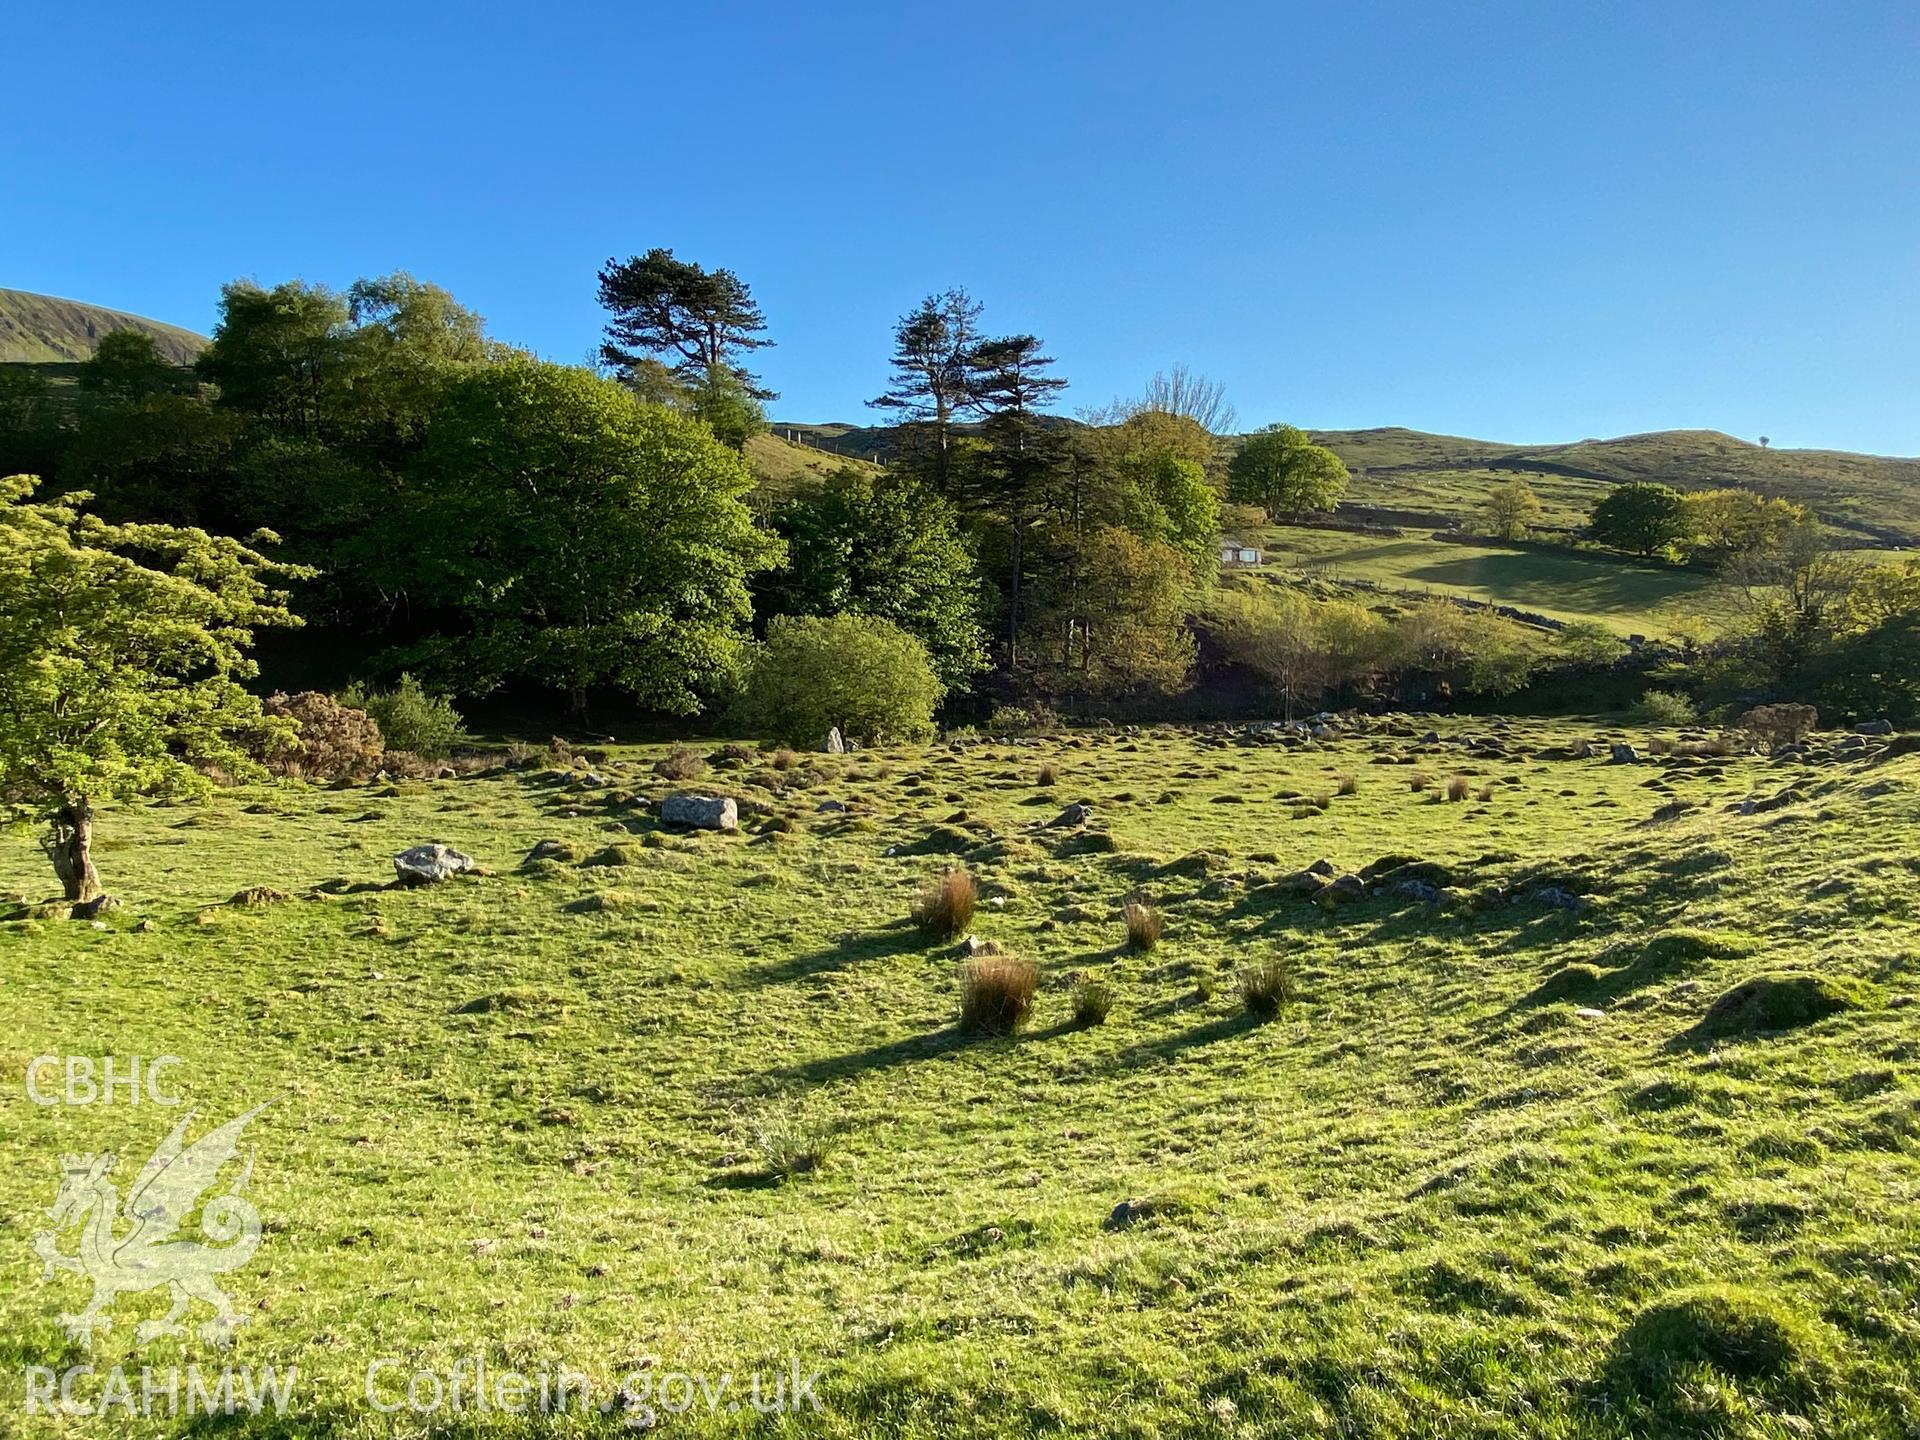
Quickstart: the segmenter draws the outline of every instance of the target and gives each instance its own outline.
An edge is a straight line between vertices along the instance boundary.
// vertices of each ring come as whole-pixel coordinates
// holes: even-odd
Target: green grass
[[[226,1283],[252,1316],[232,1350],[234,1364],[299,1366],[287,1436],[425,1434],[424,1419],[372,1413],[361,1396],[377,1356],[442,1370],[471,1354],[498,1368],[565,1365],[607,1386],[651,1355],[659,1370],[822,1370],[821,1412],[775,1424],[725,1412],[669,1420],[666,1433],[933,1436],[1903,1436],[1920,1400],[1920,756],[1876,766],[1823,748],[1782,766],[1754,758],[1611,765],[1533,757],[1606,725],[1434,722],[1298,749],[1171,731],[1090,732],[1024,744],[818,757],[784,773],[760,763],[702,781],[763,802],[787,832],[674,836],[556,771],[325,791],[297,784],[225,791],[206,809],[135,805],[102,817],[100,867],[129,905],[104,927],[48,920],[0,925],[0,1318],[13,1366],[87,1359],[55,1323],[86,1289],[76,1275],[42,1283],[29,1241],[52,1199],[62,1152],[115,1148],[123,1185],[179,1112],[24,1104],[16,1079],[39,1054],[181,1055],[168,1082],[201,1110],[197,1128],[278,1097],[249,1130],[262,1251]],[[958,1026],[962,959],[906,922],[919,888],[951,863],[981,878],[974,932],[1041,968],[1034,1014],[1019,1035],[964,1033]],[[1688,1035],[1717,998],[1756,974],[1817,974],[1882,999],[1783,1029],[1699,1042]],[[340,881],[382,881],[406,845],[443,839],[497,872],[429,889],[327,895]],[[1342,874],[1396,855],[1427,863],[1388,876],[1374,895],[1322,907],[1280,881],[1322,855]],[[92,1363],[213,1363],[200,1341],[130,1344],[154,1297],[123,1299]],[[0,893],[44,899],[51,873],[24,831],[0,846]],[[1397,782],[1415,768],[1500,782],[1490,803],[1444,805]],[[1246,1012],[1239,978],[1260,962],[1285,960],[1292,1000],[1269,1019]],[[1150,952],[1127,947],[1121,904],[1141,896],[1167,915],[1166,937]],[[619,868],[521,859],[543,837],[588,858],[611,844],[638,846]],[[28,1433],[180,1434],[178,1422],[34,1422]],[[657,796],[656,751],[615,751],[615,788]],[[1046,820],[1086,799],[1115,849],[1091,849]],[[543,1434],[530,1420],[440,1416],[436,1434]],[[1605,1002],[1535,992],[1572,964]],[[1744,817],[1730,803],[1793,786],[1805,802]],[[1290,797],[1334,791],[1339,775],[1365,782],[1294,821]],[[1098,982],[1105,1024],[1075,1024],[1075,996]],[[297,898],[258,907],[221,902],[270,883]],[[1441,885],[1417,901],[1390,883],[1401,872]],[[1465,736],[1499,738],[1502,754],[1458,749]]]
[[[1300,526],[1253,527],[1248,536],[1263,549],[1268,565],[1334,581],[1365,581],[1410,594],[1430,594],[1504,604],[1562,620],[1597,619],[1621,633],[1667,634],[1678,624],[1697,625],[1717,612],[1712,577],[1677,567],[1642,566],[1553,548],[1454,543],[1419,534],[1390,537]]]

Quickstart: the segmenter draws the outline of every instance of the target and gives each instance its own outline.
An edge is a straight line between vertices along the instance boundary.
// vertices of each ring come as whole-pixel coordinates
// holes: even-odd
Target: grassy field
[[[101,868],[129,908],[97,926],[47,917],[0,926],[0,1015],[9,1085],[0,1108],[1,1318],[13,1366],[220,1364],[200,1339],[134,1344],[132,1323],[164,1308],[155,1296],[123,1298],[89,1354],[57,1322],[88,1293],[74,1274],[43,1282],[32,1248],[66,1153],[117,1149],[123,1187],[181,1111],[25,1104],[18,1079],[37,1054],[183,1057],[169,1081],[208,1126],[272,1098],[247,1134],[263,1247],[224,1280],[247,1315],[228,1362],[299,1368],[294,1409],[279,1423],[22,1419],[24,1433],[371,1435],[621,1433],[618,1415],[382,1414],[365,1397],[367,1366],[580,1371],[600,1395],[670,1373],[819,1371],[818,1410],[763,1421],[748,1408],[660,1415],[666,1433],[883,1435],[1906,1436],[1920,1405],[1920,1082],[1915,1081],[1920,757],[1881,759],[1867,741],[1779,761],[1702,755],[1615,766],[1566,749],[1602,727],[1414,720],[1319,744],[1146,730],[837,757],[759,757],[700,782],[754,803],[744,834],[669,834],[636,799],[666,790],[638,750],[578,768],[329,790],[294,782],[223,792],[209,807],[131,806],[103,817]],[[915,892],[953,863],[969,866],[987,897],[972,928],[1042,969],[1034,1019],[1012,1039],[961,1032],[955,951],[905,923]],[[432,837],[463,847],[497,873],[422,890],[346,889],[391,878],[390,855]],[[1285,878],[1322,856],[1342,875],[1396,857],[1424,862],[1324,910]],[[1706,1017],[1742,981],[1811,973],[1770,1016]],[[50,877],[26,833],[0,847],[0,891],[37,901]],[[1240,1003],[1242,973],[1279,960],[1296,995],[1264,1021]],[[1167,917],[1158,949],[1126,949],[1118,904],[1140,893]],[[1081,976],[1111,988],[1105,1025],[1072,1023]],[[818,1169],[784,1178],[765,1152],[823,1151]],[[1087,826],[1048,825],[1073,800],[1091,802]],[[560,858],[521,865],[540,839],[565,842]],[[263,884],[291,899],[224,903]]]
[[[1417,534],[1389,537],[1301,526],[1252,527],[1247,536],[1262,549],[1268,565],[1333,580],[1370,582],[1408,593],[1425,593],[1504,604],[1563,620],[1597,619],[1621,633],[1670,634],[1678,628],[1712,627],[1720,605],[1711,576],[1675,567],[1640,566],[1566,550],[1448,542]]]

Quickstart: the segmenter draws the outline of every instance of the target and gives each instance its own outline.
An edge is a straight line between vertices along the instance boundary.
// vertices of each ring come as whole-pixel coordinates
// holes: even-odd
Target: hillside
[[[1884,543],[1920,544],[1920,459],[1881,457],[1836,451],[1768,449],[1715,431],[1672,431],[1544,445],[1522,445],[1384,427],[1360,430],[1311,430],[1312,438],[1338,453],[1355,475],[1348,503],[1423,512],[1439,518],[1466,517],[1493,486],[1524,475],[1546,502],[1548,525],[1575,526],[1609,485],[1654,480],[1685,490],[1740,486],[1806,503],[1831,523]],[[843,454],[884,461],[894,450],[898,436],[891,427],[777,422],[774,432]]]
[[[1517,446],[1391,428],[1356,431],[1314,431],[1313,437],[1339,454],[1355,473],[1352,502],[1453,513],[1474,506],[1491,486],[1524,474],[1548,502],[1550,523],[1573,523],[1609,485],[1651,480],[1685,490],[1739,486],[1805,503],[1830,523],[1888,543],[1911,544],[1920,538],[1920,460],[1871,456],[1837,451],[1771,449],[1712,431],[1671,431],[1542,446]]]
[[[119,330],[135,330],[153,337],[162,356],[176,363],[190,363],[207,344],[206,338],[182,328],[90,304],[17,290],[0,289],[0,362],[36,363],[81,361],[90,358],[103,335]]]

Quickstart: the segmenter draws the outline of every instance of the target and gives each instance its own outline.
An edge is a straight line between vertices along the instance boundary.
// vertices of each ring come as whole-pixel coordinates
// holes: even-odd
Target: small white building
[[[1222,566],[1239,568],[1256,566],[1262,563],[1262,556],[1259,548],[1246,545],[1234,539],[1222,537],[1220,544],[1220,562]]]

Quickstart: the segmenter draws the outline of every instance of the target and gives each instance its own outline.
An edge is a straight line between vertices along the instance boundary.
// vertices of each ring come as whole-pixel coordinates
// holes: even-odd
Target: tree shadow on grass
[[[1243,1009],[1198,1026],[1157,1040],[1140,1043],[1120,1051],[1103,1066],[1113,1072],[1130,1070],[1146,1063],[1176,1059],[1188,1051],[1235,1037],[1260,1027],[1266,1020]]]
[[[744,972],[740,981],[741,988],[771,983],[787,983],[843,969],[864,961],[876,960],[938,946],[913,926],[911,921],[901,920],[882,930],[847,937],[825,948],[795,954],[777,962],[753,967]]]
[[[1023,1031],[1007,1036],[964,1030],[957,1025],[921,1035],[915,1035],[841,1055],[820,1058],[768,1072],[774,1080],[812,1084],[848,1079],[920,1061],[937,1059],[969,1049],[998,1046],[1017,1047],[1051,1040],[1081,1028],[1068,1019],[1043,1028]]]

